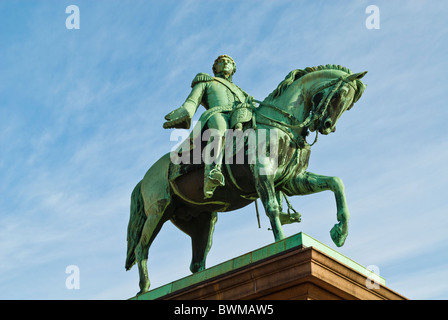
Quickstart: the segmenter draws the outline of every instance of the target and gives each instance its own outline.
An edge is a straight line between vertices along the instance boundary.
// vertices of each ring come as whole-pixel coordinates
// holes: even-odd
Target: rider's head
[[[223,75],[227,77],[232,77],[233,75],[236,71],[236,65],[234,61],[230,56],[226,55],[220,55],[215,61],[213,65],[213,72],[215,76],[219,76]]]

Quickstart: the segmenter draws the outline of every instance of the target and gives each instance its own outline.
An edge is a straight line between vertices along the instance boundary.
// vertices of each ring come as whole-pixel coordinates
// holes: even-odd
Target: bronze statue
[[[153,165],[131,193],[131,213],[128,229],[128,247],[125,267],[128,271],[137,262],[140,279],[140,293],[146,292],[150,285],[147,268],[148,250],[163,224],[169,220],[192,238],[193,253],[190,269],[194,273],[204,269],[206,258],[212,244],[212,236],[218,212],[228,212],[244,207],[260,198],[270,221],[275,240],[284,239],[282,224],[299,221],[299,214],[282,213],[282,196],[305,195],[330,190],[335,194],[338,222],[330,231],[331,238],[337,246],[342,246],[348,234],[349,212],[341,179],[337,177],[324,176],[306,171],[308,164],[311,146],[305,139],[310,131],[326,135],[335,131],[337,121],[343,112],[352,108],[362,95],[365,86],[360,80],[367,72],[353,74],[349,69],[336,64],[292,70],[271,94],[256,106],[244,95],[246,105],[251,111],[252,120],[245,123],[243,129],[254,132],[257,143],[250,148],[249,139],[244,141],[245,155],[257,154],[257,161],[240,163],[223,162],[221,172],[227,183],[216,189],[210,198],[204,197],[204,163],[172,163],[170,153],[166,154]],[[184,107],[188,114],[176,110],[167,116],[168,122],[165,127],[180,126],[189,127],[191,118],[200,102],[217,100],[206,113],[214,114],[214,108],[219,108],[218,96],[203,100],[204,95],[198,93],[200,88],[220,85],[219,81],[199,74],[193,82],[193,90]],[[265,144],[276,145],[274,154],[276,161],[260,160],[258,149],[262,148],[260,134],[266,132],[275,139],[267,139]],[[233,104],[216,112],[230,112],[244,102],[233,97]],[[195,140],[192,144],[192,150],[181,150],[188,153],[205,146]],[[202,126],[211,125],[205,121]],[[189,107],[189,98],[193,99]],[[222,116],[228,120],[229,115]]]
[[[205,198],[211,198],[216,187],[225,186],[225,180],[222,171],[222,161],[223,157],[222,152],[224,145],[226,131],[229,127],[229,114],[232,113],[232,119],[234,123],[230,126],[238,129],[242,129],[242,121],[250,121],[251,115],[249,111],[243,112],[232,112],[235,110],[251,110],[245,106],[250,99],[247,93],[241,89],[232,82],[232,77],[236,71],[236,65],[233,59],[227,55],[221,55],[215,61],[212,69],[215,76],[214,78],[204,73],[199,73],[192,81],[192,91],[182,106],[166,115],[165,118],[168,121],[162,126],[165,128],[190,128],[191,119],[201,103],[208,110],[201,118],[203,123],[206,123],[208,129],[214,129],[217,134],[213,137],[217,140],[218,145],[217,150],[220,151],[215,161],[204,159],[205,164],[204,175],[204,194]],[[210,152],[205,152],[205,155],[210,155]]]

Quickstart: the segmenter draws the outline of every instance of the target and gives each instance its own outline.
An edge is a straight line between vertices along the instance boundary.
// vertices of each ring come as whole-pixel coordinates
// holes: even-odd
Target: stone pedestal
[[[251,252],[153,290],[133,298],[139,300],[265,300],[404,300],[408,299],[385,286],[385,280],[362,266],[303,233],[299,233],[288,238]]]

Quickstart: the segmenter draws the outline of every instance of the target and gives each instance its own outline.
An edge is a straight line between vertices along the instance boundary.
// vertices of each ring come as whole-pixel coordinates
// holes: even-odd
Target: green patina
[[[134,264],[138,264],[140,280],[140,293],[148,292],[150,284],[147,268],[148,250],[164,223],[170,221],[191,237],[193,253],[190,269],[195,274],[192,279],[202,279],[210,273],[205,269],[206,258],[212,244],[212,237],[219,213],[233,211],[246,206],[260,198],[270,223],[276,243],[251,254],[250,261],[261,259],[282,248],[286,244],[282,225],[300,221],[300,214],[288,206],[288,213],[283,212],[282,203],[286,196],[307,195],[323,191],[332,191],[335,197],[337,222],[330,230],[331,239],[338,246],[343,246],[348,234],[349,211],[342,180],[335,176],[324,176],[307,171],[311,148],[306,139],[310,132],[322,135],[327,135],[335,131],[338,120],[345,111],[350,110],[363,94],[365,86],[360,80],[367,72],[353,73],[347,68],[337,65],[329,65],[292,70],[271,94],[262,101],[256,100],[234,84],[232,78],[236,70],[236,64],[228,55],[217,57],[213,66],[214,77],[201,72],[192,80],[192,91],[182,106],[169,113],[165,118],[164,128],[188,128],[200,104],[207,109],[200,117],[199,135],[212,128],[216,134],[207,141],[202,135],[197,141],[193,135],[184,148],[164,155],[151,167],[132,192],[131,201],[131,214],[128,227],[128,247],[125,267],[128,271]],[[223,147],[226,134],[231,129],[254,133],[255,144],[251,146],[249,138],[244,140],[242,149],[246,156],[255,155],[257,161],[240,164],[222,162],[228,150]],[[173,162],[173,154],[183,156],[187,153],[196,151],[205,157],[199,165]],[[249,261],[247,256],[222,265],[218,268],[235,268],[234,263],[242,265]],[[268,158],[261,156],[264,150],[269,150]]]
[[[299,233],[282,240],[271,244],[211,267],[178,280],[167,284],[132,298],[134,300],[153,300],[158,299],[177,291],[202,282],[233,272],[250,264],[258,262],[283,252],[301,247],[312,247],[336,260],[350,268],[367,277],[372,277],[372,272],[368,269],[322,243],[303,233]],[[386,282],[381,276],[375,275],[375,280],[381,285],[385,286]]]

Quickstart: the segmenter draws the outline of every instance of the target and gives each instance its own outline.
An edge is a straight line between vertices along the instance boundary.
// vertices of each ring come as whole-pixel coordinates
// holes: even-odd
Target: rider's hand
[[[167,121],[163,124],[163,128],[167,129],[168,128],[184,128],[188,129],[190,127],[190,123],[191,119],[189,114],[185,108],[181,107],[166,115],[165,118]]]

